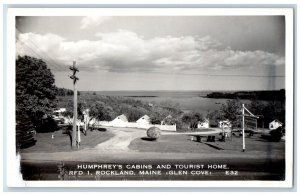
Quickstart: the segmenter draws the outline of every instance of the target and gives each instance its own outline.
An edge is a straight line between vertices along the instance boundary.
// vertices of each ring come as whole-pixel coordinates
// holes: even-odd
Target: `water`
[[[229,99],[220,99],[206,98],[205,96],[212,91],[99,91],[95,93],[99,95],[112,96],[120,96],[138,100],[151,103],[158,103],[166,100],[170,100],[176,103],[179,103],[182,110],[186,112],[189,111],[197,111],[201,113],[205,114],[209,111],[211,112],[215,110],[219,110],[220,106]]]
[[[171,98],[169,97],[176,98],[182,98],[195,97],[204,96],[213,91],[98,91],[97,94],[111,96],[116,96],[135,97],[160,97]]]

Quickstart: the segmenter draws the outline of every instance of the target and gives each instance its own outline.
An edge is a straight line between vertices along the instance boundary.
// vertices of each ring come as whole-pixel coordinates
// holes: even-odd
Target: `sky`
[[[285,18],[281,16],[81,16],[50,16],[16,17],[16,56],[28,55],[43,59],[48,65],[55,77],[56,86],[72,89],[73,83],[69,77],[71,73],[69,67],[75,59],[78,68],[79,68],[77,89],[83,91],[156,90],[272,90],[285,88]]]

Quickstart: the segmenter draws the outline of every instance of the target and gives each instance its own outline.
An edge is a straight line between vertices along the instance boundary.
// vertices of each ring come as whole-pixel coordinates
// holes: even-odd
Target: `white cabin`
[[[197,128],[209,128],[209,121],[210,120],[206,119],[202,122],[199,122],[197,126]]]
[[[139,118],[136,122],[139,124],[150,124],[150,117],[147,115],[142,116],[140,119]]]
[[[127,127],[128,123],[128,121],[127,117],[123,114],[119,116],[118,116],[113,120],[110,122],[111,126],[118,127]]]
[[[279,120],[276,119],[274,120],[273,121],[269,123],[269,128],[270,130],[274,130],[278,128],[278,127],[282,127],[283,126],[283,122],[282,124]]]

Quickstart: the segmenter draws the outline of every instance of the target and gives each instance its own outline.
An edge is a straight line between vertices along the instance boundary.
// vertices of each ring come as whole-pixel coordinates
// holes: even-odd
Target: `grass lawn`
[[[34,152],[43,152],[47,153],[56,152],[62,152],[75,151],[78,149],[71,149],[71,146],[70,139],[69,135],[63,133],[63,129],[58,131],[54,132],[55,137],[52,139],[51,137],[52,133],[37,133],[36,135],[36,139],[37,141],[35,145],[28,148],[22,149],[21,148],[21,152],[25,153]],[[114,136],[109,130],[103,131],[93,130],[95,131],[87,131],[87,135],[86,136],[81,133],[81,144],[79,150],[86,148],[92,148],[96,146],[96,145],[109,139]]]
[[[156,141],[150,141],[145,138],[138,138],[131,142],[129,149],[136,150],[142,152],[170,152],[177,153],[175,152],[186,153],[227,153],[237,153],[241,152],[242,148],[242,137],[233,136],[225,142],[217,141],[222,136],[216,136],[216,142],[206,142],[205,138],[202,142],[191,141],[191,137],[188,135],[163,135]],[[262,139],[261,139],[259,135],[257,135],[250,137],[246,136],[245,140],[247,152],[253,152],[260,153],[258,152],[279,153],[284,153],[285,143],[284,141],[278,142],[272,142]]]

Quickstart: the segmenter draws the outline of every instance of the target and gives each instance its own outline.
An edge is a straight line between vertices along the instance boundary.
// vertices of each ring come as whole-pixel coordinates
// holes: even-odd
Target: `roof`
[[[198,124],[207,123],[209,123],[209,121],[210,120],[206,119],[205,120],[201,122],[200,120],[198,123]]]
[[[136,121],[143,120],[150,120],[150,117],[147,115],[145,115],[143,116]]]
[[[120,119],[125,122],[129,122],[128,121],[127,117],[123,114],[121,115],[116,117],[116,119]]]
[[[280,124],[284,124],[277,119],[274,120],[269,123],[276,122]]]
[[[205,118],[203,122],[205,122],[209,123],[209,119]]]

